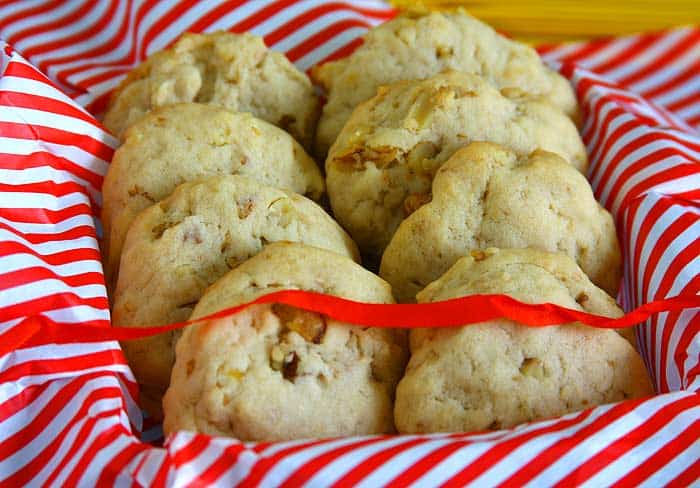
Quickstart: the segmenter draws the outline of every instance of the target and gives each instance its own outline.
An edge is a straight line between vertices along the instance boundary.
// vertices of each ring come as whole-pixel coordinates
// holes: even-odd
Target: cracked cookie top
[[[508,248],[532,248],[553,252],[561,252],[573,258],[593,282],[611,295],[616,296],[621,276],[621,255],[612,216],[597,202],[586,178],[556,154],[538,150],[526,156],[519,156],[504,147],[490,143],[476,142],[457,151],[437,172],[432,184],[432,192],[425,195],[428,201],[401,223],[382,257],[380,275],[391,284],[398,301],[414,301],[416,293],[439,277],[459,259],[474,249],[493,247]]]
[[[458,432],[508,428],[524,422],[557,416],[602,404],[651,395],[653,391],[643,361],[632,345],[614,330],[588,327],[578,323],[541,327],[528,327],[506,319],[498,319],[459,328],[412,330],[410,338],[412,355],[403,378],[397,388],[395,419],[398,430],[403,433]],[[551,303],[573,309],[610,317],[623,315],[612,298],[593,285],[572,259],[565,255],[525,249],[491,249],[474,252],[458,261],[441,277],[417,295],[419,304],[478,294],[505,294],[523,302],[532,304]]]
[[[434,12],[424,15],[402,15],[371,30],[365,35],[363,44],[348,57],[321,65],[312,71],[312,77],[328,91],[328,100],[324,107],[317,131],[316,146],[319,155],[325,155],[357,105],[374,96],[379,87],[402,80],[425,79],[449,69],[482,76],[505,96],[512,98],[539,98],[552,104],[573,118],[577,118],[578,106],[574,92],[567,80],[544,65],[535,50],[528,46],[500,35],[489,26],[472,17],[462,10],[450,12]]]
[[[248,112],[289,132],[306,147],[310,146],[318,114],[318,100],[308,77],[297,69],[283,54],[268,50],[261,38],[248,33],[236,34],[221,31],[207,34],[185,34],[170,48],[155,53],[131,72],[114,92],[104,118],[104,125],[120,139],[128,127],[149,111],[176,103],[195,102],[221,106],[240,112]]]
[[[114,295],[112,321],[115,326],[140,326],[159,325],[186,320],[206,288],[227,272],[262,250],[267,244],[282,241],[301,242],[338,253],[350,260],[359,259],[356,246],[338,224],[316,203],[295,193],[267,186],[240,176],[223,176],[180,185],[169,197],[143,211],[133,222],[126,238],[119,277]],[[123,343],[125,352],[139,382],[164,390],[168,383],[173,357],[172,342],[177,334],[166,333],[152,337]]]
[[[129,129],[123,145],[116,151],[104,181],[102,220],[105,234],[102,250],[105,260],[105,272],[108,285],[111,289],[116,283],[122,244],[130,224],[140,211],[166,197],[181,183],[218,175],[235,174],[243,175],[269,185],[294,191],[314,199],[320,198],[324,190],[324,182],[317,165],[294,139],[282,130],[248,114],[237,113],[227,109],[199,104],[180,104],[153,111]]]
[[[254,305],[230,317],[199,322],[185,330],[178,344],[171,384],[164,398],[164,432],[187,430],[259,441],[374,434],[393,432],[393,393],[406,361],[405,333],[397,330],[360,327],[281,304]],[[284,289],[297,289],[319,292],[368,303],[393,303],[390,287],[382,280],[346,257],[320,249],[294,243],[276,243],[268,246],[257,255],[225,275],[207,290],[192,314],[193,320],[253,300],[260,296]]]
[[[423,81],[403,81],[381,88],[376,96],[357,107],[332,147],[326,160],[327,186],[335,216],[353,237],[364,253],[379,256],[402,220],[421,203],[420,197],[429,192],[435,172],[457,149],[473,141],[487,141],[500,144],[519,154],[528,154],[538,148],[558,154],[580,171],[585,172],[587,165],[585,149],[574,124],[558,109],[547,103],[508,99],[480,76],[456,72],[447,72]]]

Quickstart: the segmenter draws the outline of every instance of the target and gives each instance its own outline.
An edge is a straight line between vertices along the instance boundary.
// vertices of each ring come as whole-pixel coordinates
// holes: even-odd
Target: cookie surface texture
[[[397,390],[395,420],[399,432],[472,431],[507,428],[529,421],[558,416],[597,405],[650,395],[653,391],[641,358],[635,349],[615,330],[591,328],[580,324],[542,327],[528,327],[509,320],[494,320],[459,328],[443,329],[418,329],[411,331],[411,358]],[[491,248],[461,259],[449,271],[418,294],[418,303],[438,301],[475,294],[505,294],[526,303],[551,303],[604,316],[619,317],[622,313],[612,298],[590,283],[585,275],[567,255],[530,250],[500,250]]]
[[[364,43],[349,57],[323,64],[312,71],[312,77],[328,91],[328,102],[324,106],[316,137],[316,146],[319,155],[325,154],[358,104],[374,96],[379,87],[402,80],[425,79],[449,69],[480,75],[509,97],[540,98],[556,106],[572,117],[576,117],[578,109],[574,92],[567,80],[544,65],[536,52],[530,47],[502,36],[487,25],[461,11],[451,12],[434,12],[416,17],[402,15],[369,31],[364,37]]]
[[[146,209],[135,219],[126,239],[119,278],[114,296],[113,325],[133,327],[166,324],[186,320],[205,289],[230,270],[262,250],[266,244],[279,241],[302,242],[338,253],[350,259],[357,259],[357,247],[335,221],[319,206],[310,200],[294,193],[261,185],[257,182],[240,176],[222,176],[179,186],[170,197]],[[173,342],[178,334],[171,332],[148,338],[123,342],[123,348],[137,379],[152,396],[162,395],[167,386],[173,361]]]
[[[612,216],[596,201],[587,179],[556,154],[538,150],[526,156],[520,156],[496,144],[477,142],[459,150],[439,169],[433,182],[432,200],[418,209],[401,223],[382,257],[380,275],[392,285],[395,295],[400,302],[414,301],[416,293],[443,274],[460,258],[468,254],[471,249],[500,248],[533,248],[551,252],[561,252],[573,258],[593,282],[611,295],[616,296],[621,278],[621,255]]]
[[[185,330],[177,345],[177,357],[170,386],[164,399],[164,431],[184,430],[263,441],[389,433],[394,431],[392,415],[394,388],[403,371],[407,354],[404,331],[360,327],[340,322],[321,315],[278,304],[252,306],[231,317],[199,322]],[[326,251],[297,244],[275,243],[216,282],[201,299],[192,316],[196,319],[282,289],[301,289],[372,303],[389,303],[393,301],[390,288],[384,281],[345,257]]]
[[[239,112],[248,112],[289,132],[306,147],[310,145],[318,115],[318,101],[311,83],[307,76],[296,68],[283,54],[268,50],[260,37],[249,34],[232,34],[225,31],[206,34],[186,34],[169,49],[155,53],[131,72],[114,92],[104,118],[104,125],[118,137],[122,137],[127,128],[151,110],[182,102],[196,102],[226,107]]]
[[[218,175],[239,174],[259,181],[264,184],[294,191],[314,199],[319,199],[324,190],[324,182],[317,165],[294,139],[282,130],[250,115],[237,113],[227,109],[199,104],[180,104],[151,112],[128,131],[123,145],[116,151],[103,184],[103,203],[102,217],[105,238],[101,249],[105,257],[105,272],[108,285],[112,288],[116,281],[122,245],[130,224],[140,211],[166,197],[181,183]]]
[[[326,162],[327,186],[335,216],[354,238],[364,253],[380,255],[401,221],[424,202],[437,169],[459,148],[473,141],[487,141],[502,145],[519,154],[528,154],[538,148],[553,152],[563,157],[583,173],[588,165],[585,149],[575,126],[561,111],[546,103],[507,99],[481,77],[450,71],[422,81],[399,82],[381,89],[377,96],[358,106],[331,149]]]

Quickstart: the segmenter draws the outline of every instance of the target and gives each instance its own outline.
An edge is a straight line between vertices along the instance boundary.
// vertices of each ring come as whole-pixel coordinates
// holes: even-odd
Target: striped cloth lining
[[[3,43],[0,72],[0,343],[22,339],[25,346],[0,357],[0,485],[184,485],[192,483],[253,486],[354,485],[520,485],[689,485],[700,479],[700,322],[697,309],[658,316],[637,328],[641,348],[660,394],[650,399],[608,405],[510,430],[473,435],[387,436],[252,444],[185,433],[176,434],[160,449],[137,440],[144,424],[134,400],[137,388],[116,342],[47,343],[40,333],[44,322],[108,325],[109,318],[96,238],[101,180],[116,143],[73,99],[97,112],[121,75],[149,53],[171,43],[183,30],[253,30],[305,69],[322,60],[351,52],[364,29],[394,15],[380,2],[208,2],[50,2],[30,1],[0,6],[0,35],[31,62]],[[615,214],[625,254],[625,281],[621,297],[626,310],[657,298],[700,292],[699,171],[700,138],[693,128],[699,126],[700,82],[696,65],[700,48],[700,30],[687,28],[666,33],[541,49],[544,57],[573,81],[587,116],[583,134],[592,162],[589,176],[600,201]]]

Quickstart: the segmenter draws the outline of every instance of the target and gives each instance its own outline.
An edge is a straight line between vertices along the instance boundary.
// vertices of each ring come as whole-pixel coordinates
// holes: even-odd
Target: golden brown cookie
[[[349,57],[323,64],[312,71],[312,77],[328,91],[328,100],[324,107],[317,131],[316,146],[319,155],[325,155],[357,105],[374,96],[379,87],[402,80],[425,79],[449,69],[482,76],[509,98],[540,98],[556,106],[572,117],[577,118],[578,107],[574,92],[568,81],[544,65],[535,50],[521,43],[506,38],[462,10],[450,12],[433,12],[423,15],[402,15],[371,30],[365,35],[363,44]]]
[[[161,325],[186,320],[206,288],[227,272],[258,252],[269,243],[281,241],[301,242],[336,252],[350,259],[358,259],[357,247],[335,221],[319,206],[310,200],[291,192],[261,185],[257,182],[240,176],[223,176],[180,185],[170,197],[144,210],[133,222],[126,239],[119,277],[113,301],[112,324],[119,327],[132,327]],[[157,400],[167,387],[174,358],[173,342],[178,334],[164,333],[154,337],[124,342],[123,349],[139,383],[144,386],[144,395]]]
[[[526,156],[518,156],[514,152],[492,143],[475,142],[457,151],[438,171],[433,181],[431,201],[418,209],[401,223],[382,257],[380,275],[392,285],[395,295],[400,302],[414,301],[416,293],[439,277],[457,261],[471,250],[491,247],[510,248],[533,248],[551,252],[561,252],[573,258],[594,283],[616,297],[621,277],[621,257],[613,217],[596,201],[587,179],[558,155],[538,150]]]
[[[640,356],[622,336],[613,330],[588,327],[578,323],[558,326],[528,327],[506,319],[499,319],[458,328],[411,330],[411,358],[397,390],[395,417],[397,429],[403,433],[418,433],[509,428],[520,423],[557,416],[602,404],[651,395],[653,390]],[[619,317],[622,313],[612,298],[594,286],[569,256],[530,250],[500,250],[491,248],[461,259],[445,274],[418,294],[418,303],[432,302],[476,294],[505,294],[526,303],[551,303],[604,316]]]
[[[242,440],[268,441],[337,436],[361,435],[393,432],[393,400],[395,387],[406,361],[405,334],[397,330],[359,327],[285,305],[255,305],[231,317],[200,322],[186,329],[177,344],[177,357],[170,386],[164,398],[164,432],[184,430],[235,437]],[[227,274],[208,289],[193,312],[192,318],[196,319],[282,289],[308,290],[370,303],[392,303],[391,288],[379,278],[344,256],[298,244],[270,244],[260,253]]]
[[[538,148],[553,152],[563,157],[582,173],[588,165],[585,149],[574,124],[561,111],[546,103],[508,99],[480,76],[450,71],[422,81],[399,82],[381,89],[375,97],[358,106],[331,149],[326,161],[327,185],[334,214],[366,254],[379,256],[404,218],[426,201],[435,172],[459,148],[473,141],[487,141],[500,144],[519,154],[528,154]]]
[[[122,146],[116,151],[103,184],[103,203],[102,218],[105,238],[102,246],[107,283],[111,289],[116,283],[122,245],[130,224],[140,211],[166,197],[181,183],[218,175],[239,174],[257,180],[264,184],[294,191],[314,199],[320,198],[324,190],[324,182],[317,165],[294,139],[282,130],[248,114],[237,113],[227,109],[201,104],[180,104],[153,111],[131,127]]]
[[[104,118],[104,125],[121,139],[125,130],[150,110],[182,102],[195,102],[220,106],[240,112],[250,112],[255,116],[288,131],[307,148],[311,142],[318,114],[318,101],[311,83],[307,76],[296,68],[283,54],[268,50],[262,38],[248,33],[239,34],[221,31],[207,34],[185,34],[170,48],[155,53],[130,73],[115,91]]]

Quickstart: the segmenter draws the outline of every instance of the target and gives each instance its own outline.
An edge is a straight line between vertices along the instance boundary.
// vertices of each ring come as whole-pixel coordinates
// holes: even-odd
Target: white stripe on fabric
[[[642,424],[652,415],[662,407],[674,399],[672,394],[671,399],[666,395],[660,395],[644,402],[631,411],[614,421],[609,423],[596,432],[577,444],[542,471],[538,475],[528,482],[527,486],[531,487],[546,486],[551,486],[568,474],[570,467],[582,464],[600,451],[600,446],[606,444],[613,439],[618,439],[633,429]]]
[[[366,28],[352,27],[341,32],[311,51],[295,62],[296,66],[304,72],[328,56],[346,45],[357,38],[362,36],[366,32]]]
[[[110,1],[101,1],[93,2],[87,1],[80,5],[73,4],[73,11],[81,11],[85,13],[79,16],[76,20],[61,27],[47,31],[43,30],[15,44],[15,47],[20,53],[29,48],[37,46],[44,46],[56,41],[64,39],[78,32],[82,32],[91,28],[97,23],[98,19],[106,13],[110,4]],[[59,50],[55,50],[44,53],[40,53],[31,57],[32,64],[38,66],[43,61],[57,53],[72,53],[66,48]]]
[[[603,486],[612,486],[628,473],[630,469],[641,464],[652,455],[663,449],[668,440],[677,436],[690,426],[691,422],[700,417],[700,406],[684,410],[672,419],[668,419],[668,423],[643,442],[637,445],[621,457],[614,461],[588,480],[579,488],[593,488]]]

